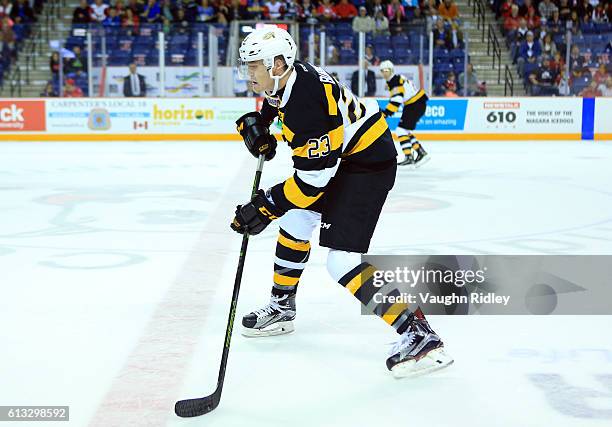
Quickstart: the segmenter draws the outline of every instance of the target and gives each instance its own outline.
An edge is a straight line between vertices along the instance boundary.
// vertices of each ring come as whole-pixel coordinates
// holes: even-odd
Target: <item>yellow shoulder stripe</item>
[[[333,95],[333,91],[332,86],[331,84],[324,84],[325,92],[327,100],[328,106],[328,111],[329,115],[334,116],[336,116],[338,113],[337,107],[337,103]]]
[[[291,131],[286,124],[283,123],[282,128],[282,134],[285,138],[287,142],[291,143],[295,135],[294,132]]]
[[[351,150],[347,152],[342,154],[343,158],[361,151],[365,149],[371,145],[375,141],[389,128],[385,120],[384,116],[380,115],[382,116],[363,134],[355,145]]]

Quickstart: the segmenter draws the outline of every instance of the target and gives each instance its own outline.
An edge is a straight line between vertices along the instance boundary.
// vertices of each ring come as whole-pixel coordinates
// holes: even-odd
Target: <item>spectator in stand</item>
[[[209,0],[201,0],[200,4],[197,8],[198,21],[203,22],[211,22],[215,20],[216,14],[215,8],[210,4]]]
[[[317,10],[316,6],[311,3],[311,0],[304,0],[299,11],[298,9],[298,22],[306,22],[310,24],[314,24],[318,22],[317,17]]]
[[[593,73],[593,79],[597,84],[598,86],[604,83],[607,79],[609,75],[607,68],[605,63],[599,63],[597,70]]]
[[[370,64],[368,65],[377,66],[380,64],[380,60],[381,59],[376,56],[375,57],[374,51],[372,45],[367,45],[365,49],[365,60]]]
[[[336,65],[340,64],[340,56],[339,49],[335,46],[331,44],[330,44],[327,50],[327,56],[326,61],[327,65]]]
[[[66,70],[65,69],[66,74],[71,73],[85,72],[87,71],[85,59],[82,56],[81,47],[77,45],[72,48],[74,56],[66,60],[65,64]]]
[[[351,3],[347,0],[340,0],[340,2],[334,7],[334,11],[336,15],[340,21],[349,22],[358,15],[356,7]]]
[[[612,97],[612,76],[608,76],[605,82],[605,83],[599,85],[598,89],[599,89],[602,95],[600,96],[608,97]]]
[[[299,9],[301,9],[301,4],[300,6],[299,0],[287,0],[286,5],[286,9],[284,17],[284,19],[292,21],[295,21],[297,18]]]
[[[568,78],[564,69],[560,69],[558,73],[556,84],[560,96],[568,96],[571,94],[571,90],[569,82],[569,78]]]
[[[557,50],[554,54],[552,59],[551,60],[550,64],[551,68],[552,69],[559,75],[561,72],[565,67],[565,62],[561,55],[561,52]]]
[[[519,73],[522,77],[524,75],[524,71],[525,63],[535,63],[542,53],[541,48],[539,41],[534,39],[534,35],[532,31],[528,31],[526,35],[526,39],[521,45],[519,51],[519,55],[517,59]]]
[[[527,27],[535,34],[539,34],[541,23],[540,17],[537,15],[535,9],[530,9],[526,18],[525,18],[527,22]]]
[[[317,13],[319,18],[322,22],[329,22],[335,20],[337,17],[335,13],[333,5],[330,0],[323,0],[317,9]]]
[[[65,97],[84,97],[83,91],[78,87],[75,85],[75,81],[72,79],[66,79],[65,84],[63,95]]]
[[[391,0],[390,4],[387,7],[387,16],[390,22],[396,21],[398,23],[405,18],[405,11],[404,7],[399,0]]]
[[[439,48],[447,48],[448,32],[445,27],[444,22],[441,18],[435,21],[435,28],[433,31],[433,37],[434,47]]]
[[[443,86],[445,93],[444,91],[444,96],[447,97],[458,97],[457,92],[458,88],[457,85],[456,76],[454,72],[449,72],[447,75],[447,79],[444,83]]]
[[[131,8],[127,8],[125,16],[122,22],[122,27],[129,29],[132,34],[137,34],[138,32],[140,22],[139,18]]]
[[[457,22],[453,21],[451,25],[451,30],[449,34],[450,37],[447,43],[448,49],[463,48],[464,44],[463,39],[463,34],[459,27]]]
[[[575,35],[579,33],[580,23],[580,18],[579,18],[577,10],[573,9],[570,16],[570,20],[572,23],[573,34]]]
[[[434,19],[438,17],[439,15],[438,11],[438,7],[436,3],[436,0],[422,0],[424,1],[423,6],[423,14],[427,17]]]
[[[565,31],[565,22],[561,20],[559,11],[554,11],[551,19],[546,22],[547,29],[547,33],[554,35],[561,34]]]
[[[119,17],[120,23],[121,21],[122,23],[125,16],[126,11],[126,7],[124,1],[124,0],[116,0],[114,8],[115,8],[117,15]]]
[[[558,9],[559,15],[560,20],[564,22],[570,19],[572,9],[569,0],[561,0],[560,5]]]
[[[539,13],[542,18],[548,19],[552,18],[552,15],[555,10],[558,10],[557,6],[550,0],[542,0],[539,5],[538,8]]]
[[[507,35],[512,36],[514,31],[518,30],[522,18],[519,15],[519,7],[516,5],[512,5],[511,12],[504,20],[504,25],[503,27]]]
[[[558,89],[556,85],[557,75],[551,67],[549,58],[544,58],[543,62],[536,72],[531,74],[529,77],[529,81],[531,86],[531,94],[534,96],[558,96]]]
[[[172,4],[171,0],[162,0],[161,5],[161,16],[163,21],[164,17],[167,21],[172,22],[175,20],[175,9],[173,5]]]
[[[189,34],[190,30],[190,22],[187,20],[184,8],[177,9],[176,17],[174,21],[174,26],[177,32],[181,34]]]
[[[59,54],[57,51],[53,51],[51,55],[49,63],[49,67],[52,75],[55,76],[59,75],[60,63]]]
[[[143,5],[141,4],[140,0],[128,0],[128,8],[133,10],[134,15],[139,16],[142,12],[144,9]]]
[[[265,15],[267,19],[276,20],[283,19],[285,12],[285,6],[284,2],[281,2],[277,0],[270,0],[265,3],[268,13]]]
[[[79,6],[74,10],[72,24],[87,24],[90,22],[91,18],[90,19],[91,11],[89,5],[86,0],[81,0]]]
[[[578,4],[576,8],[577,14],[578,12],[578,16],[581,20],[586,16],[591,17],[593,13],[594,9],[589,0],[581,0],[583,1],[578,0],[577,2]]]
[[[228,7],[225,3],[218,3],[218,5],[216,9],[216,22],[222,25],[228,25],[229,8]]]
[[[364,79],[365,79],[363,87],[364,89],[364,96],[369,97],[375,96],[376,90],[376,77],[375,72],[369,69],[369,63],[364,60]],[[352,73],[351,80],[351,90],[354,94],[358,94],[359,78],[359,71],[357,70]]]
[[[109,15],[102,21],[102,25],[105,27],[119,27],[121,24],[120,18],[117,16],[117,12],[115,8],[111,6],[108,10]]]
[[[383,14],[387,11],[386,10],[384,4],[383,6],[382,0],[374,0],[370,7],[369,6],[370,15],[376,17],[377,13],[382,10]]]
[[[17,2],[13,4],[13,6],[9,15],[13,22],[17,24],[26,23],[31,23],[36,21],[33,10],[25,0],[17,0]]]
[[[542,40],[541,46],[542,48],[542,54],[547,56],[548,58],[552,58],[555,54],[557,52],[557,48],[555,43],[552,38],[552,34],[546,34]]]
[[[596,5],[592,15],[592,21],[598,23],[609,22],[610,18],[608,15],[604,1],[602,0]],[[612,2],[608,1],[608,10],[612,12]]]
[[[260,1],[258,0],[253,0],[247,8],[248,15],[250,19],[256,20],[260,20],[264,19],[264,17],[265,7],[261,5]]]
[[[439,5],[438,10],[439,16],[445,20],[452,21],[456,20],[460,17],[457,6],[453,0],[445,0]]]
[[[520,6],[519,11],[519,15],[524,17],[528,16],[530,10],[533,10],[537,15],[537,11],[536,9],[533,5],[532,0],[524,0],[523,4],[521,5]]]
[[[352,23],[352,27],[354,32],[363,32],[370,33],[374,31],[374,19],[370,16],[367,15],[367,10],[365,6],[361,6],[359,9],[359,15],[354,18]]]
[[[569,68],[572,73],[576,70],[580,70],[580,74],[585,65],[584,58],[580,54],[580,50],[577,45],[573,45],[570,53]]]
[[[598,89],[598,85],[594,80],[592,81],[591,81],[587,87],[580,92],[579,96],[586,98],[591,98],[600,97],[602,96],[602,92]]]
[[[57,97],[58,95],[56,91],[54,90],[53,85],[51,82],[48,82],[45,87],[45,88],[42,93],[41,91],[40,97]]]
[[[374,20],[374,35],[389,35],[389,22],[382,10],[377,10]]]
[[[140,15],[141,21],[149,23],[155,23],[160,22],[161,18],[161,9],[159,3],[155,0],[148,0],[147,4],[144,10]]]
[[[6,15],[10,17],[13,6],[12,2],[9,0],[2,0],[0,3],[0,17]]]
[[[504,21],[507,18],[511,16],[511,13],[514,6],[516,6],[513,1],[514,0],[507,0],[500,6],[499,10],[499,14]]]
[[[0,21],[0,55],[4,52],[5,45],[9,50],[11,55],[15,54],[14,50],[15,48],[15,35],[13,29],[14,24],[8,15],[4,15]]]
[[[516,63],[519,54],[519,50],[521,45],[526,39],[526,35],[529,31],[525,18],[520,18],[518,28],[514,31],[509,32],[507,36],[510,44],[511,56],[514,65]]]
[[[101,23],[106,17],[106,11],[109,7],[108,4],[103,3],[103,0],[95,0],[95,3],[90,6],[90,22],[96,23]]]
[[[235,20],[241,20],[246,19],[247,15],[246,7],[241,4],[240,0],[231,0],[231,4],[229,8],[228,7],[228,12],[226,18],[228,22]]]
[[[464,85],[466,74],[467,72],[467,86],[461,90],[463,96],[481,96],[481,87],[480,83],[477,78],[476,74],[473,70],[473,65],[470,63],[468,63],[466,72],[460,73],[458,77],[458,81],[460,85]]]

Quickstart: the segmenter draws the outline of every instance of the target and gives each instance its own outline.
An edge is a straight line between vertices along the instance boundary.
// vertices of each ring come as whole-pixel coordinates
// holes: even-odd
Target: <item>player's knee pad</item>
[[[291,209],[278,220],[279,226],[289,234],[299,240],[306,241],[310,240],[313,232],[319,225],[321,214],[317,212],[301,209]]]
[[[332,278],[337,282],[354,268],[361,264],[361,253],[349,252],[332,249],[330,249],[327,259],[327,269]]]

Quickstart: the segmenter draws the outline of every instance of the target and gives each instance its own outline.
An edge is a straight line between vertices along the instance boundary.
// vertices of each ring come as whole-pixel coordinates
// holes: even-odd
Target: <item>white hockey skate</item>
[[[444,368],[453,363],[453,359],[445,353],[443,343],[438,335],[432,330],[420,309],[414,313],[414,319],[407,330],[401,335],[398,341],[393,347],[390,352],[390,356],[386,362],[387,367],[392,373],[395,378],[399,378],[414,377],[427,374]]]
[[[246,337],[259,337],[280,335],[290,333],[294,331],[293,321],[296,315],[295,295],[287,295],[279,297],[272,295],[270,303],[263,308],[250,313],[244,316],[242,320],[242,335]]]

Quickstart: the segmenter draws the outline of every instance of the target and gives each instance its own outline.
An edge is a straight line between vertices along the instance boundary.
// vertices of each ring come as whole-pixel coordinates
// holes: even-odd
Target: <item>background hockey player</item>
[[[403,104],[402,115],[398,126],[396,130],[397,140],[406,158],[398,164],[418,167],[427,162],[430,158],[420,143],[411,132],[416,128],[417,121],[425,114],[428,97],[423,89],[417,90],[413,83],[405,77],[398,74],[394,74],[394,66],[391,61],[387,60],[380,63],[380,72],[387,83],[387,87],[390,92],[390,99],[383,113],[387,118],[396,113]]]
[[[376,101],[359,99],[322,69],[295,60],[297,48],[289,33],[276,27],[255,30],[245,38],[240,48],[241,69],[247,74],[254,90],[265,95],[262,111],[249,113],[237,120],[238,129],[253,156],[265,154],[269,160],[275,155],[276,142],[267,129],[277,115],[282,123],[282,137],[292,150],[292,158],[295,171],[291,177],[265,191],[260,190],[251,201],[238,207],[231,228],[240,233],[258,234],[277,218],[280,226],[276,250],[271,300],[268,305],[243,317],[244,334],[248,336],[276,335],[293,331],[296,312],[295,297],[298,284],[311,250],[310,238],[315,229],[320,227],[320,245],[329,248],[327,267],[331,276],[396,330],[400,337],[387,362],[387,367],[397,376],[411,375],[441,368],[453,362],[443,351],[443,343],[431,329],[420,311],[411,312],[405,304],[373,303],[373,295],[381,290],[373,285],[374,266],[361,262],[361,254],[367,252],[385,200],[395,181],[397,155],[389,129]]]

